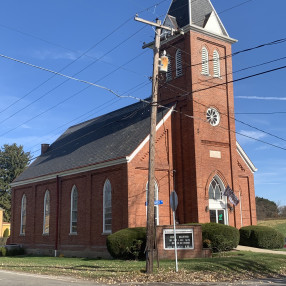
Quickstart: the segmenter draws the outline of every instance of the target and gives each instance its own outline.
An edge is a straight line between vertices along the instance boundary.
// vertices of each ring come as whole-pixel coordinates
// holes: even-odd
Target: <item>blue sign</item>
[[[161,200],[155,200],[154,203],[154,205],[162,205],[163,203],[163,201]],[[147,202],[145,202],[145,206],[147,206]]]

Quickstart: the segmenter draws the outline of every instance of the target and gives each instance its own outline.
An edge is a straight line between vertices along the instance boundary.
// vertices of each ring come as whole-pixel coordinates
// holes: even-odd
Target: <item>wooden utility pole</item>
[[[154,199],[155,177],[155,149],[157,114],[158,83],[159,65],[159,56],[160,42],[161,28],[156,26],[155,39],[153,70],[152,89],[151,112],[150,139],[149,144],[149,162],[148,185],[148,191],[147,214],[147,230],[146,253],[146,272],[149,274],[153,273],[153,261],[154,239],[155,235],[154,208]],[[157,19],[157,24],[160,25],[161,21]]]
[[[169,27],[162,26],[159,19],[156,20],[156,23],[152,22],[139,18],[136,15],[135,20],[156,27],[155,35],[153,69],[152,88],[151,111],[150,139],[149,142],[149,163],[147,199],[147,230],[146,253],[146,274],[153,274],[153,256],[155,241],[155,232],[154,209],[154,200],[155,178],[155,144],[156,134],[157,112],[158,85],[159,64],[160,50],[160,42],[161,30],[162,28],[171,31],[175,31]]]

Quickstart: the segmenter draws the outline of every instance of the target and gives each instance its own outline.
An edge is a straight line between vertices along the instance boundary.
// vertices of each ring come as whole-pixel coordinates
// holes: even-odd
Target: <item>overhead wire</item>
[[[131,97],[129,96],[124,96],[126,95],[121,96],[117,93],[111,89],[100,85],[83,80],[73,77],[62,74],[45,68],[41,67],[25,62],[15,59],[5,56],[3,57],[25,64],[42,70],[56,74],[64,77],[90,85],[103,89],[113,94],[118,97],[122,98]],[[191,93],[193,94],[197,92],[203,91],[208,89],[213,88],[237,81],[239,81],[260,75],[279,70],[279,69],[286,68],[286,66],[284,66],[279,68],[273,69],[259,73],[245,77],[239,79],[233,80],[219,84],[210,87],[192,91],[185,94],[182,96],[185,96]],[[2,136],[6,134],[5,132]],[[2,55],[0,54],[0,56],[4,56]],[[135,98],[133,97],[132,97],[130,98]]]
[[[49,132],[51,133],[64,127],[70,124],[75,121],[77,121],[80,119],[86,121],[91,115],[88,115],[88,113],[89,114],[93,113],[93,117],[94,115],[93,111],[97,110],[96,114],[97,113],[112,105],[116,103],[121,99],[119,98],[112,98],[112,99],[94,108],[93,108],[87,112],[86,112],[75,118],[56,128]],[[128,93],[132,92],[131,94],[143,88],[148,84],[150,84],[150,82],[146,83],[146,81],[144,81],[131,88],[122,94],[130,94]],[[37,144],[36,144],[29,148],[32,150],[35,146],[39,145]],[[40,151],[38,150],[34,151],[30,151],[30,153],[34,153]],[[83,117],[86,116],[86,114],[89,116],[84,119]],[[106,106],[104,105],[109,104]],[[34,119],[33,117],[32,121]]]
[[[251,77],[262,74],[269,72],[270,72],[280,69],[284,68],[286,67],[281,67],[276,69],[270,70],[265,72],[250,76]],[[94,86],[105,89],[110,92],[113,93],[111,92],[113,91],[108,88],[104,88],[103,86],[95,85]],[[91,85],[93,84],[87,81],[81,80],[78,81],[80,81],[87,84],[91,84]],[[68,76],[66,77],[70,79],[76,80],[75,78]],[[57,73],[55,74],[63,76],[63,74]],[[44,70],[51,72],[51,70],[45,69]],[[244,78],[238,80],[240,80],[245,79],[250,77],[246,77]],[[5,57],[10,59],[17,60],[12,58],[7,57]],[[20,61],[22,63],[29,64],[27,63]],[[32,65],[33,66],[39,68],[40,68],[40,67]],[[113,94],[117,96],[118,96],[118,94],[116,95],[115,93]],[[6,56],[2,55],[0,56],[4,56],[4,57]],[[138,99],[139,98],[135,99],[138,100]],[[141,98],[140,101],[142,101]],[[250,136],[245,136],[247,137],[248,137]],[[248,0],[247,2],[249,2]],[[200,89],[199,91],[201,91]],[[196,92],[198,92],[197,90]],[[244,136],[246,135],[242,135]],[[269,144],[268,142],[267,144]]]
[[[229,115],[220,111],[219,113],[227,117],[229,116],[232,119],[244,125],[256,130],[273,137],[283,141],[286,142],[286,139],[283,138],[257,127],[243,121]],[[191,102],[192,101],[198,104],[207,108],[210,107],[198,101],[193,98],[191,98]],[[188,92],[184,90],[183,89],[173,85],[167,83],[167,85],[171,85],[170,86],[179,90],[186,93]]]
[[[102,60],[102,58],[107,55],[106,54],[103,56],[99,58],[95,58],[88,55],[86,54],[89,52],[116,32],[124,26],[131,20],[134,18],[130,17],[108,34],[95,44],[88,49],[78,57],[70,63],[65,66],[61,69],[58,71],[60,72],[64,70],[71,65],[80,59],[84,56],[87,56],[91,58],[96,61]],[[65,47],[44,39],[42,38],[37,37],[33,35],[16,29],[14,29],[5,25],[0,24],[0,26],[2,26],[5,28],[16,31],[17,32],[34,38],[50,44],[56,46],[57,46],[70,51],[75,52],[74,50]],[[4,109],[0,111],[0,115],[2,113],[23,99],[36,90],[42,86],[55,76],[54,74],[53,76],[49,78],[36,87],[34,88],[22,97],[17,100]],[[164,0],[160,2],[151,6],[140,11],[141,12],[147,11],[153,7],[158,6],[164,2],[168,1],[169,0]],[[136,32],[138,33],[140,30]],[[133,73],[136,71],[132,71]],[[82,69],[80,72],[83,71]]]
[[[17,114],[29,107],[49,94],[61,86],[69,80],[70,79],[68,79],[63,82],[59,84],[42,95],[22,108],[18,110],[9,116],[4,119],[0,121],[0,125],[7,121],[8,120],[13,117]],[[143,51],[143,52],[138,55],[137,55],[125,63],[120,66],[116,69],[109,73],[103,76],[99,79],[94,82],[99,82],[112,74],[120,69],[124,66],[128,64],[139,57],[145,53],[145,51]],[[87,87],[78,92],[77,95],[86,90],[89,87]],[[73,95],[69,97],[67,98],[69,99],[75,96]],[[79,72],[75,74],[77,74],[81,72],[82,70]],[[56,76],[56,74],[55,74],[52,76]]]
[[[115,33],[124,26],[131,20],[129,19],[120,24],[116,29],[115,29],[89,48],[78,57],[71,62],[66,65],[62,68],[61,68],[59,72],[61,72],[79,60],[89,52],[95,48],[97,46],[108,38]],[[18,102],[26,97],[33,92],[53,78],[56,75],[53,75],[53,76],[49,78],[36,87],[34,88],[22,97],[17,100],[4,109],[0,111],[0,113],[1,113],[5,111]],[[89,67],[88,65],[87,67]]]

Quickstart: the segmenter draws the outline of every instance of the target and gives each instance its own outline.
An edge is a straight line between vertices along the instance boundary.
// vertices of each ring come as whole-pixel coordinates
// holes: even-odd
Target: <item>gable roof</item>
[[[104,162],[125,158],[131,154],[149,134],[150,124],[150,104],[143,102],[139,102],[79,124],[70,127],[52,144],[44,154],[40,156],[21,174],[13,181],[12,186],[20,182],[48,175],[95,165]],[[157,122],[160,122],[170,109],[158,108],[157,118]]]
[[[222,36],[229,37],[229,36],[218,15],[210,0],[173,0],[167,14],[171,16],[176,18],[176,21],[180,29],[186,26],[196,26],[208,30],[211,32],[222,35]],[[209,30],[207,24],[211,19],[211,24],[217,26],[215,31],[214,29]],[[165,23],[168,27],[168,24],[165,19]]]

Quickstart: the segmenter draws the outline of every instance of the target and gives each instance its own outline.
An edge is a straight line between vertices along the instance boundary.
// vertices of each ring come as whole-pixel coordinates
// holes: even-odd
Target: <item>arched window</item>
[[[159,225],[159,204],[156,204],[155,202],[154,207],[154,219],[155,225]],[[157,201],[157,203],[159,199],[158,190],[158,185],[156,181],[155,180],[154,193],[154,201]],[[148,183],[147,181],[146,188],[146,202],[147,202],[148,202]],[[147,212],[147,203],[146,203],[146,214]]]
[[[209,75],[209,58],[208,51],[204,46],[202,49],[202,74],[205,75]]]
[[[22,197],[21,206],[21,218],[20,233],[21,235],[25,235],[26,229],[26,196],[25,193]]]
[[[107,179],[105,182],[103,190],[103,233],[111,233],[112,231],[112,190],[110,181]]]
[[[70,224],[70,233],[73,234],[77,234],[77,222],[78,204],[78,191],[76,187],[77,186],[73,186],[71,194],[71,207]]]
[[[210,222],[218,223],[223,224],[228,224],[227,202],[227,198],[223,195],[225,190],[224,184],[217,174],[212,180],[209,186],[209,204]]]
[[[44,201],[44,210],[43,227],[43,234],[49,234],[50,216],[50,192],[47,190],[45,194]]]
[[[219,77],[221,76],[220,71],[220,63],[219,54],[217,50],[216,49],[213,53],[213,67],[214,77]]]
[[[176,77],[179,77],[183,75],[182,60],[181,50],[179,48],[176,53]]]
[[[214,178],[211,183],[209,187],[209,199],[220,200],[222,199],[222,195],[223,195],[222,191],[222,187],[221,187],[220,183],[217,178]]]
[[[172,70],[171,57],[168,55],[167,54],[168,60],[168,70],[166,74],[166,81],[171,81],[172,79]]]

